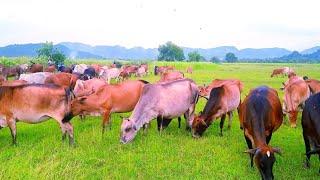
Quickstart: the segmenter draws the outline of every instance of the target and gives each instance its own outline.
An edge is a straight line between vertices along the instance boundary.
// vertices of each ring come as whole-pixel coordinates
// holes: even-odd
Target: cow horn
[[[200,122],[204,125],[208,127],[207,123],[202,119],[200,119]]]
[[[244,152],[245,153],[252,154],[253,155],[257,152],[257,148],[253,148],[255,149],[249,149]]]

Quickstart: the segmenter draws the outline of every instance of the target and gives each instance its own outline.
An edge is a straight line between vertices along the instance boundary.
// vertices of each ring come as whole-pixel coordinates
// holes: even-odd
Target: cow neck
[[[254,143],[256,147],[260,147],[267,146],[265,133],[265,129],[263,121],[262,123],[253,123],[254,122],[252,121],[253,133],[253,135]],[[255,122],[259,122],[257,121],[253,121]]]
[[[134,109],[134,111],[131,118],[130,118],[134,123],[136,125],[137,131],[145,124],[150,122],[153,119],[157,117],[157,115],[152,112],[154,111],[146,111],[146,110],[141,112],[141,108],[137,108],[140,110],[135,111]]]

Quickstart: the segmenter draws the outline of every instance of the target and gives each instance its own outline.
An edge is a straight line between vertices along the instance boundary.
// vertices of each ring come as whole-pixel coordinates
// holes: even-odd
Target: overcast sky
[[[313,46],[320,45],[320,0],[189,0],[71,0],[0,0],[0,46],[16,43],[32,43],[50,41],[56,43],[64,41],[81,42],[93,45],[120,45],[128,47],[140,46],[145,47],[155,47],[169,40],[181,46],[197,48],[205,48],[229,45],[233,45],[239,48],[283,47],[292,50],[302,50]]]

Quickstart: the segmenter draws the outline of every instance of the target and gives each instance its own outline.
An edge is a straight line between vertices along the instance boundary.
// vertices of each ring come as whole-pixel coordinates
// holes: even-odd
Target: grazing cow
[[[132,74],[136,74],[138,70],[139,67],[135,65],[127,65],[122,67],[122,71],[123,71],[129,74],[130,77]]]
[[[204,85],[203,87],[201,86],[199,86],[200,94],[201,97],[204,97],[208,99],[210,93],[213,88],[222,86],[223,84],[230,83],[234,83],[238,84],[239,88],[240,88],[240,92],[242,92],[243,87],[243,83],[239,80],[235,79],[215,79],[211,82],[212,83],[207,86]]]
[[[84,71],[89,68],[88,67],[86,64],[77,64],[79,65],[74,65],[73,72],[74,73],[84,74]]]
[[[289,115],[289,119],[291,126],[295,128],[296,127],[296,123],[298,112],[298,110],[299,106],[303,106],[303,104],[308,97],[310,96],[310,92],[308,84],[300,77],[297,76],[293,76],[289,78],[285,84],[284,82],[284,96],[283,107],[283,111]]]
[[[187,127],[191,127],[194,116],[194,112],[198,97],[199,92],[195,82],[189,79],[180,79],[182,80],[172,81],[167,83],[149,84],[144,87],[141,97],[139,101],[135,107],[130,117],[123,120],[121,127],[121,137],[120,141],[123,143],[127,143],[133,140],[140,128],[144,125],[149,123],[152,119],[159,117],[165,120],[169,120],[174,118],[179,117],[184,114],[186,118],[187,123]],[[158,128],[160,131],[163,127]]]
[[[249,150],[245,151],[250,154],[251,164],[251,168],[253,165],[253,159],[260,173],[262,179],[274,179],[272,168],[275,161],[275,157],[274,153],[280,153],[280,149],[272,147],[268,145],[272,137],[272,133],[276,131],[281,125],[283,120],[283,115],[280,100],[277,91],[273,89],[266,86],[262,86],[250,91],[249,95],[245,98],[243,102],[240,106],[239,111],[240,127],[244,130],[244,134]]]
[[[42,122],[50,118],[55,119],[59,124],[61,128],[63,135],[63,140],[68,132],[69,138],[69,143],[73,145],[73,128],[70,122],[71,117],[70,110],[70,102],[71,100],[70,91],[55,85],[50,85],[30,84],[32,85],[8,86],[4,86],[0,87],[0,105],[1,127],[9,126],[13,140],[13,144],[16,144],[16,122],[19,121],[32,124]]]
[[[72,69],[69,67],[67,67],[63,65],[59,66],[58,67],[58,71],[66,73],[70,73],[71,74],[72,73]]]
[[[93,78],[97,76],[95,69],[91,67],[90,67],[86,69],[85,68],[84,72],[80,77],[81,80],[88,80]]]
[[[3,67],[2,70],[2,75],[7,81],[9,76],[10,77],[14,76],[16,80],[17,79],[18,79],[20,75],[21,74],[23,73],[23,69],[19,66],[15,66],[11,67]]]
[[[320,92],[320,82],[319,80],[311,79],[305,79],[305,81],[308,85],[312,94],[316,94],[316,93]]]
[[[36,72],[38,73],[25,74],[21,74],[19,80],[24,80],[28,82],[30,84],[35,84],[33,83],[40,84],[44,84],[47,77],[48,77],[53,74],[52,73],[46,72]]]
[[[161,74],[161,77],[159,81],[157,82],[165,82],[172,81],[180,79],[183,79],[184,78],[184,74],[182,72],[176,71],[173,71],[169,72],[165,72]]]
[[[119,70],[121,69],[115,68],[106,69],[108,68],[104,66],[100,72],[99,77],[100,77],[108,82],[109,85],[111,81],[111,79],[115,79],[119,80],[118,79],[121,71]]]
[[[228,128],[230,129],[232,121],[232,111],[236,110],[240,103],[240,98],[241,89],[236,80],[235,82],[231,82],[223,84],[221,86],[213,88],[210,93],[209,99],[200,115],[196,116],[192,124],[193,136],[197,138],[201,136],[204,132],[211,124],[217,118],[221,117],[220,126],[220,134],[222,137],[222,131],[226,115],[227,113],[229,116],[229,123]]]
[[[145,67],[139,67],[136,73],[137,78],[138,77],[142,77],[146,75],[147,73]]]
[[[39,64],[32,63],[28,71],[31,73],[43,72],[43,65]]]
[[[95,92],[101,87],[105,85],[107,85],[106,81],[100,79],[95,78],[85,81],[81,80],[77,80],[74,89],[74,94],[76,97],[85,96],[92,94],[94,92]]]
[[[193,68],[190,66],[188,66],[186,70],[186,73],[192,74],[193,72]]]
[[[140,81],[127,81],[120,84],[114,85],[105,85],[100,88],[95,92],[87,96],[77,97],[72,101],[71,106],[72,114],[76,116],[79,115],[103,115],[102,127],[102,132],[104,132],[106,125],[110,124],[110,114],[116,112],[114,113],[118,113],[129,112],[133,110],[140,97],[143,88],[147,82],[142,80]]]
[[[156,75],[160,74],[160,75],[164,73],[165,72],[172,70],[174,70],[174,67],[172,66],[155,66],[154,71],[154,75]]]
[[[283,67],[283,68],[274,69],[271,75],[271,77],[273,77],[279,75],[285,75],[294,74],[294,72],[292,68],[287,67]]]
[[[53,73],[57,70],[55,65],[53,65],[55,64],[51,65],[45,68],[44,71],[45,72],[49,72]]]
[[[304,143],[305,141],[306,159],[305,165],[308,169],[310,166],[310,158],[312,154],[318,154],[320,158],[320,93],[318,93],[311,96],[306,100],[304,109],[303,109],[301,122],[302,122],[303,133]],[[320,170],[319,168],[319,172],[320,174]]]
[[[75,88],[76,82],[78,79],[80,77],[75,74],[65,73],[56,73],[51,75],[46,78],[44,83],[47,84],[55,84],[62,87],[71,89],[71,90]]]

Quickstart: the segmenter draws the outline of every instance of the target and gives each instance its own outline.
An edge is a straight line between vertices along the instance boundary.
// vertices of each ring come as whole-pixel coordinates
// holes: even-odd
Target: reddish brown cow
[[[30,73],[43,72],[43,65],[39,64],[32,64],[29,69],[29,71]]]
[[[316,94],[316,93],[320,92],[320,82],[319,80],[311,79],[306,79],[305,81],[308,85],[312,94]]]
[[[183,79],[184,78],[184,74],[181,72],[177,71],[173,71],[171,72],[166,72],[162,74],[160,80],[157,82],[165,82],[172,81],[180,79]]]
[[[186,73],[192,74],[193,72],[193,68],[190,66],[188,66],[186,70]]]
[[[91,67],[94,68],[94,69],[96,73],[96,74],[100,74],[101,68],[102,66],[98,64],[92,64]]]
[[[44,69],[44,72],[51,72],[52,73],[56,71],[57,70],[55,65],[51,65],[49,66]]]
[[[283,67],[283,68],[274,69],[271,75],[271,77],[273,77],[279,75],[284,75],[295,74],[292,68],[287,67]]]
[[[33,124],[42,122],[50,118],[55,119],[59,124],[61,128],[63,135],[64,140],[67,132],[69,136],[69,143],[73,145],[73,128],[70,122],[69,122],[72,117],[70,113],[70,106],[71,98],[70,91],[55,85],[51,85],[29,84],[30,85],[10,86],[4,86],[0,87],[0,115],[1,117],[0,122],[2,128],[7,126],[10,128],[13,141],[13,144],[16,144],[16,121],[23,122]]]
[[[253,167],[253,159],[261,175],[262,179],[274,179],[272,168],[275,161],[274,153],[280,153],[280,150],[277,148],[273,148],[268,145],[273,133],[279,128],[282,123],[283,119],[283,115],[280,100],[277,91],[273,89],[266,86],[262,86],[250,91],[249,95],[245,98],[243,102],[240,106],[239,111],[240,127],[244,130],[244,134],[249,150],[245,152],[250,153],[251,165]]]
[[[53,74],[46,78],[44,83],[47,84],[55,84],[62,87],[67,88],[74,89],[76,82],[79,78],[79,76],[75,74],[65,73],[62,72],[60,73]]]
[[[2,70],[2,75],[7,81],[9,76],[10,77],[14,76],[16,78],[14,79],[19,79],[20,74],[24,73],[23,72],[23,69],[19,66],[15,66],[11,67],[3,67]]]
[[[231,127],[231,123],[232,119],[231,114],[235,109],[237,109],[240,103],[240,86],[236,83],[227,83],[217,87],[216,87],[211,90],[209,99],[200,115],[196,115],[192,125],[193,137],[201,137],[204,132],[211,124],[217,118],[221,117],[220,126],[220,134],[222,137],[222,131],[226,114],[229,114],[229,128]]]
[[[122,67],[122,71],[126,73],[124,74],[129,74],[130,77],[132,74],[136,74],[138,70],[139,67],[135,65],[127,65]]]
[[[103,126],[102,132],[104,132],[106,126],[109,122],[110,114],[114,112],[119,113],[125,112],[129,112],[133,110],[139,99],[143,88],[147,82],[142,80],[140,81],[127,81],[120,84],[114,85],[104,85],[91,95],[80,97],[75,98],[72,102],[71,106],[72,114],[76,116],[81,114],[82,115],[103,115],[102,128]]]
[[[154,75],[156,75],[160,74],[161,75],[165,72],[171,71],[175,69],[174,68],[173,66],[155,66],[154,71]]]
[[[296,122],[298,113],[298,109],[305,101],[310,95],[310,91],[308,85],[302,78],[297,76],[293,76],[288,79],[286,83],[284,83],[285,87],[284,88],[284,92],[283,111],[288,114],[289,114],[289,119],[291,126],[292,127],[296,127]]]

